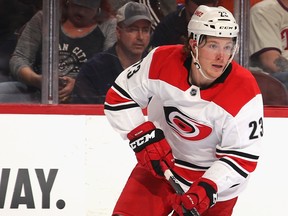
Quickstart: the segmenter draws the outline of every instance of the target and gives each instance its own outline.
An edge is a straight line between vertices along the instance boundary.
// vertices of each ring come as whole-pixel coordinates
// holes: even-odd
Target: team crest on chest
[[[211,134],[212,130],[213,129],[209,126],[202,123],[199,123],[197,120],[190,117],[178,109],[174,107],[164,107],[164,110],[166,121],[168,124],[178,135],[187,140],[191,140],[196,141],[201,140],[207,137]]]

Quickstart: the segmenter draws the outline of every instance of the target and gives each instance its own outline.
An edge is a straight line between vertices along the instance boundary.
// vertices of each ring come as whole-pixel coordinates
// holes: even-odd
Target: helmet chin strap
[[[238,42],[236,38],[236,41],[234,49],[229,59],[228,60],[227,64],[226,65],[223,70],[224,72],[226,70],[228,66],[232,61],[234,57],[238,50]]]
[[[208,77],[208,76],[202,69],[198,59],[198,47],[194,48],[196,49],[196,58],[194,55],[192,51],[191,50],[191,54],[193,61],[194,64],[199,71],[202,76],[206,79],[209,80],[213,80],[213,78]]]

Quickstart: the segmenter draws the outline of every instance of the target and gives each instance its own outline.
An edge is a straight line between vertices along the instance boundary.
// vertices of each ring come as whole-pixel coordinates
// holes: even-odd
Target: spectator
[[[148,7],[151,15],[153,19],[152,26],[152,28],[153,32],[155,28],[162,19],[169,13],[176,10],[177,6],[176,0],[110,0],[110,2],[112,2],[115,10],[116,9],[117,9],[124,5],[126,3],[130,1],[133,1],[144,4]]]
[[[171,12],[176,11],[177,7],[176,1],[174,0],[134,0],[137,2],[145,4],[149,9],[150,13],[153,18],[152,28],[153,32],[157,26],[162,19]]]
[[[170,215],[173,209],[177,212],[172,215],[183,215],[182,206],[189,210],[198,211],[199,215],[212,216],[231,216],[239,194],[245,189],[251,174],[256,168],[260,153],[263,133],[263,107],[262,96],[256,81],[251,73],[232,59],[237,49],[239,27],[231,13],[223,7],[210,7],[202,5],[197,8],[188,25],[189,39],[185,45],[170,45],[158,47],[149,52],[143,60],[123,71],[117,78],[107,93],[104,107],[105,114],[111,125],[124,139],[129,139],[129,145],[135,153],[138,162],[131,173],[113,210],[112,216],[127,215]],[[175,179],[183,188],[185,194],[177,194],[165,179],[163,173],[168,166],[174,174]],[[142,109],[147,107],[147,118],[142,114]]]
[[[161,4],[161,0],[133,0],[135,1],[146,5],[148,8],[153,19],[152,26],[152,31],[154,31],[159,22],[163,19],[164,15],[162,8],[163,8]],[[168,3],[170,3],[170,0],[167,0],[165,6]]]
[[[220,5],[224,7],[233,13],[234,13],[234,0],[229,1],[225,0],[219,0],[219,4],[217,5],[221,6]],[[250,7],[251,7],[258,2],[262,1],[260,0],[250,0]],[[238,8],[238,5],[237,6]]]
[[[174,11],[176,11],[177,7],[177,1],[175,0],[159,0],[160,4],[160,8],[164,16],[165,16]]]
[[[118,10],[117,19],[117,42],[108,50],[97,54],[86,63],[82,67],[77,77],[72,96],[72,103],[95,104],[104,103],[107,90],[110,88],[116,78],[124,69],[140,60],[145,54],[144,52],[146,49],[150,40],[150,36],[152,19],[150,15],[149,10],[144,4],[133,2],[129,2]]]
[[[17,33],[22,27],[25,23],[29,21],[34,14],[40,9],[41,9],[41,5],[42,1],[36,0],[0,0],[0,18],[1,16],[0,23],[0,82],[11,81],[9,65],[9,60],[16,46],[17,40]]]
[[[250,15],[250,49],[250,65],[255,71],[259,68],[265,72],[270,74],[285,84],[288,89],[288,18],[288,14],[287,10],[288,6],[288,0],[266,0],[256,4],[251,8]]]
[[[209,6],[217,6],[218,0],[185,0],[185,4],[184,7],[180,7],[177,11],[171,13],[164,17],[158,25],[153,34],[151,38],[151,41],[149,46],[149,50],[155,47],[162,45],[180,44],[184,44],[187,39],[188,35],[187,28],[188,23],[192,15],[198,6],[198,5],[203,4]]]
[[[118,9],[127,3],[131,1],[134,1],[132,0],[109,0],[110,3],[113,9],[113,11],[116,11],[116,13]]]
[[[59,39],[59,74],[60,76],[59,103],[68,103],[70,95],[73,89],[76,77],[83,63],[93,56],[96,53],[107,49],[115,43],[116,39],[115,29],[116,24],[116,20],[112,15],[110,9],[110,5],[107,0],[72,0],[63,2],[61,25]],[[17,46],[10,61],[10,66],[13,77],[21,82],[12,82],[4,83],[1,87],[8,97],[0,97],[0,101],[5,102],[11,102],[14,97],[8,94],[14,93],[16,102],[39,102],[42,79],[41,70],[41,56],[42,34],[42,22],[43,14],[40,10],[26,25],[18,41]],[[28,101],[21,101],[22,97],[27,98]],[[32,101],[29,100],[32,96]]]

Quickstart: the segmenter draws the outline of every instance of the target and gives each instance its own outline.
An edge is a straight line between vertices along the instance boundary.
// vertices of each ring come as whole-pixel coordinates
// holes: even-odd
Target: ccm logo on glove
[[[129,144],[132,149],[136,152],[138,152],[145,148],[145,146],[154,142],[159,141],[157,140],[156,139],[156,130],[154,130],[150,133],[148,133],[138,139],[134,141]],[[159,134],[159,132],[162,133],[160,132],[164,133],[162,131],[158,131]]]
[[[141,165],[147,169],[152,172],[155,177],[164,177],[163,171],[160,165],[160,161],[164,161],[169,168],[174,168],[174,159],[171,148],[169,144],[166,140],[163,131],[155,126],[152,122],[148,121],[140,125],[130,132],[127,136],[130,141],[129,145],[132,148],[136,155],[137,160]]]

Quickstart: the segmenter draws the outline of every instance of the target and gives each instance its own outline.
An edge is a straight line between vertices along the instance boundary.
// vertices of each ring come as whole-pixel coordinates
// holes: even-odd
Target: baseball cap
[[[125,4],[125,5],[118,9],[116,17],[117,19],[117,23],[123,22],[126,26],[128,26],[137,21],[142,19],[150,21],[152,24],[152,19],[149,10],[147,6],[143,4],[135,2],[129,2]]]
[[[99,8],[100,6],[101,0],[71,0],[72,3],[75,4],[89,8]]]

